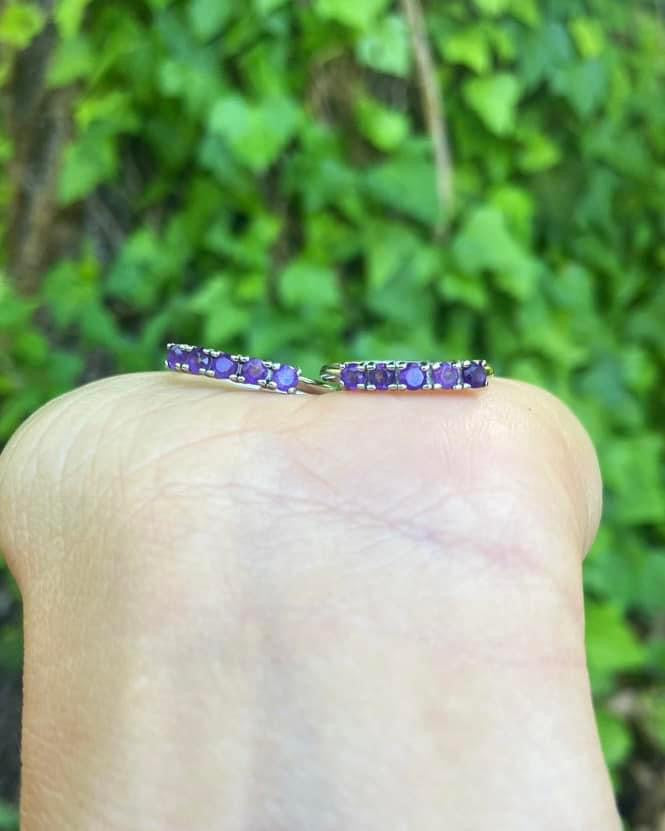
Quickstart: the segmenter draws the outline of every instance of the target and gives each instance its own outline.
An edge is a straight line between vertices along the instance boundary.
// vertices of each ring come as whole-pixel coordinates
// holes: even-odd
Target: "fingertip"
[[[495,409],[498,417],[509,415],[516,431],[530,437],[534,455],[534,464],[547,459],[558,472],[563,488],[570,497],[571,518],[575,528],[581,556],[586,556],[596,536],[602,513],[602,479],[597,453],[588,432],[573,411],[560,399],[545,389],[520,381],[496,378],[488,390],[490,403]]]

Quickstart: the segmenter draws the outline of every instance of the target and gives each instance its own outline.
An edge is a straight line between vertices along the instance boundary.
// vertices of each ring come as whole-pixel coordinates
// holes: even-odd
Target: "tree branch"
[[[454,200],[453,171],[446,126],[443,95],[438,83],[426,28],[425,20],[420,0],[400,0],[408,22],[417,68],[423,108],[428,131],[432,142],[436,172],[436,182],[439,201],[440,215],[436,229],[437,235],[442,234],[445,229],[447,218],[452,212]]]

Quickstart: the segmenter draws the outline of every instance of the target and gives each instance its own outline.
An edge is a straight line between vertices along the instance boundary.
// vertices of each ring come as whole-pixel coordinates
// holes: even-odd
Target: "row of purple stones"
[[[182,344],[168,344],[167,349],[166,366],[171,370],[182,371],[192,374],[203,374],[216,378],[229,380],[239,383],[262,387],[286,393],[294,393],[298,385],[300,370],[294,366],[262,360],[258,358],[234,355],[228,353]]]
[[[428,389],[458,389],[479,388],[487,386],[489,370],[485,361],[427,362],[349,362],[340,365],[339,377],[344,389],[383,390],[405,389],[409,390]]]

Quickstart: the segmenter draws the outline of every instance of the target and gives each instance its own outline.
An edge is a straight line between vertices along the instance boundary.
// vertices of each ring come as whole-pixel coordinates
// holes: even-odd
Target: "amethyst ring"
[[[391,391],[412,390],[459,390],[485,388],[488,384],[488,378],[495,372],[485,360],[462,360],[438,362],[416,361],[358,361],[326,364],[322,367],[319,378],[311,379],[303,376],[299,367],[192,345],[168,343],[165,363],[166,369],[196,375],[202,375],[242,385],[286,394],[303,393],[318,394],[344,390]]]
[[[259,358],[232,354],[222,351],[183,344],[168,343],[165,367],[170,370],[195,375],[202,375],[243,385],[286,394],[301,392],[318,394],[335,390],[320,380],[302,377],[300,368],[292,365],[263,360]]]
[[[375,391],[380,390],[457,390],[485,388],[488,384],[488,378],[495,373],[493,369],[485,360],[458,360],[447,362],[393,361],[372,361],[336,363],[325,365],[321,370],[320,380],[338,389]]]

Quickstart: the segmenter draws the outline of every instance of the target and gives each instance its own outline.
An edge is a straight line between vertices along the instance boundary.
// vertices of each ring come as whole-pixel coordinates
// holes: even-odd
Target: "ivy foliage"
[[[665,506],[663,429],[665,344],[665,24],[657,3],[619,0],[456,0],[426,6],[427,28],[452,151],[455,202],[442,205],[407,20],[390,0],[249,0],[241,4],[225,0],[57,0],[51,20],[35,1],[7,0],[0,14],[0,83],[8,83],[16,57],[48,26],[56,33],[46,81],[51,90],[73,90],[73,134],[61,157],[54,197],[63,211],[81,210],[83,232],[72,250],[53,264],[33,292],[19,293],[8,263],[0,278],[0,439],[43,401],[99,373],[158,367],[163,343],[170,338],[208,343],[297,362],[308,372],[344,356],[486,354],[503,373],[547,387],[570,404],[596,440],[606,484],[605,523],[586,567],[589,660],[603,742],[619,795],[631,786],[633,761],[665,753]],[[16,664],[15,636],[5,627],[0,638],[0,659],[6,669]],[[0,134],[0,158],[8,162],[15,151],[8,133]],[[0,174],[0,200],[7,206],[13,190]]]

